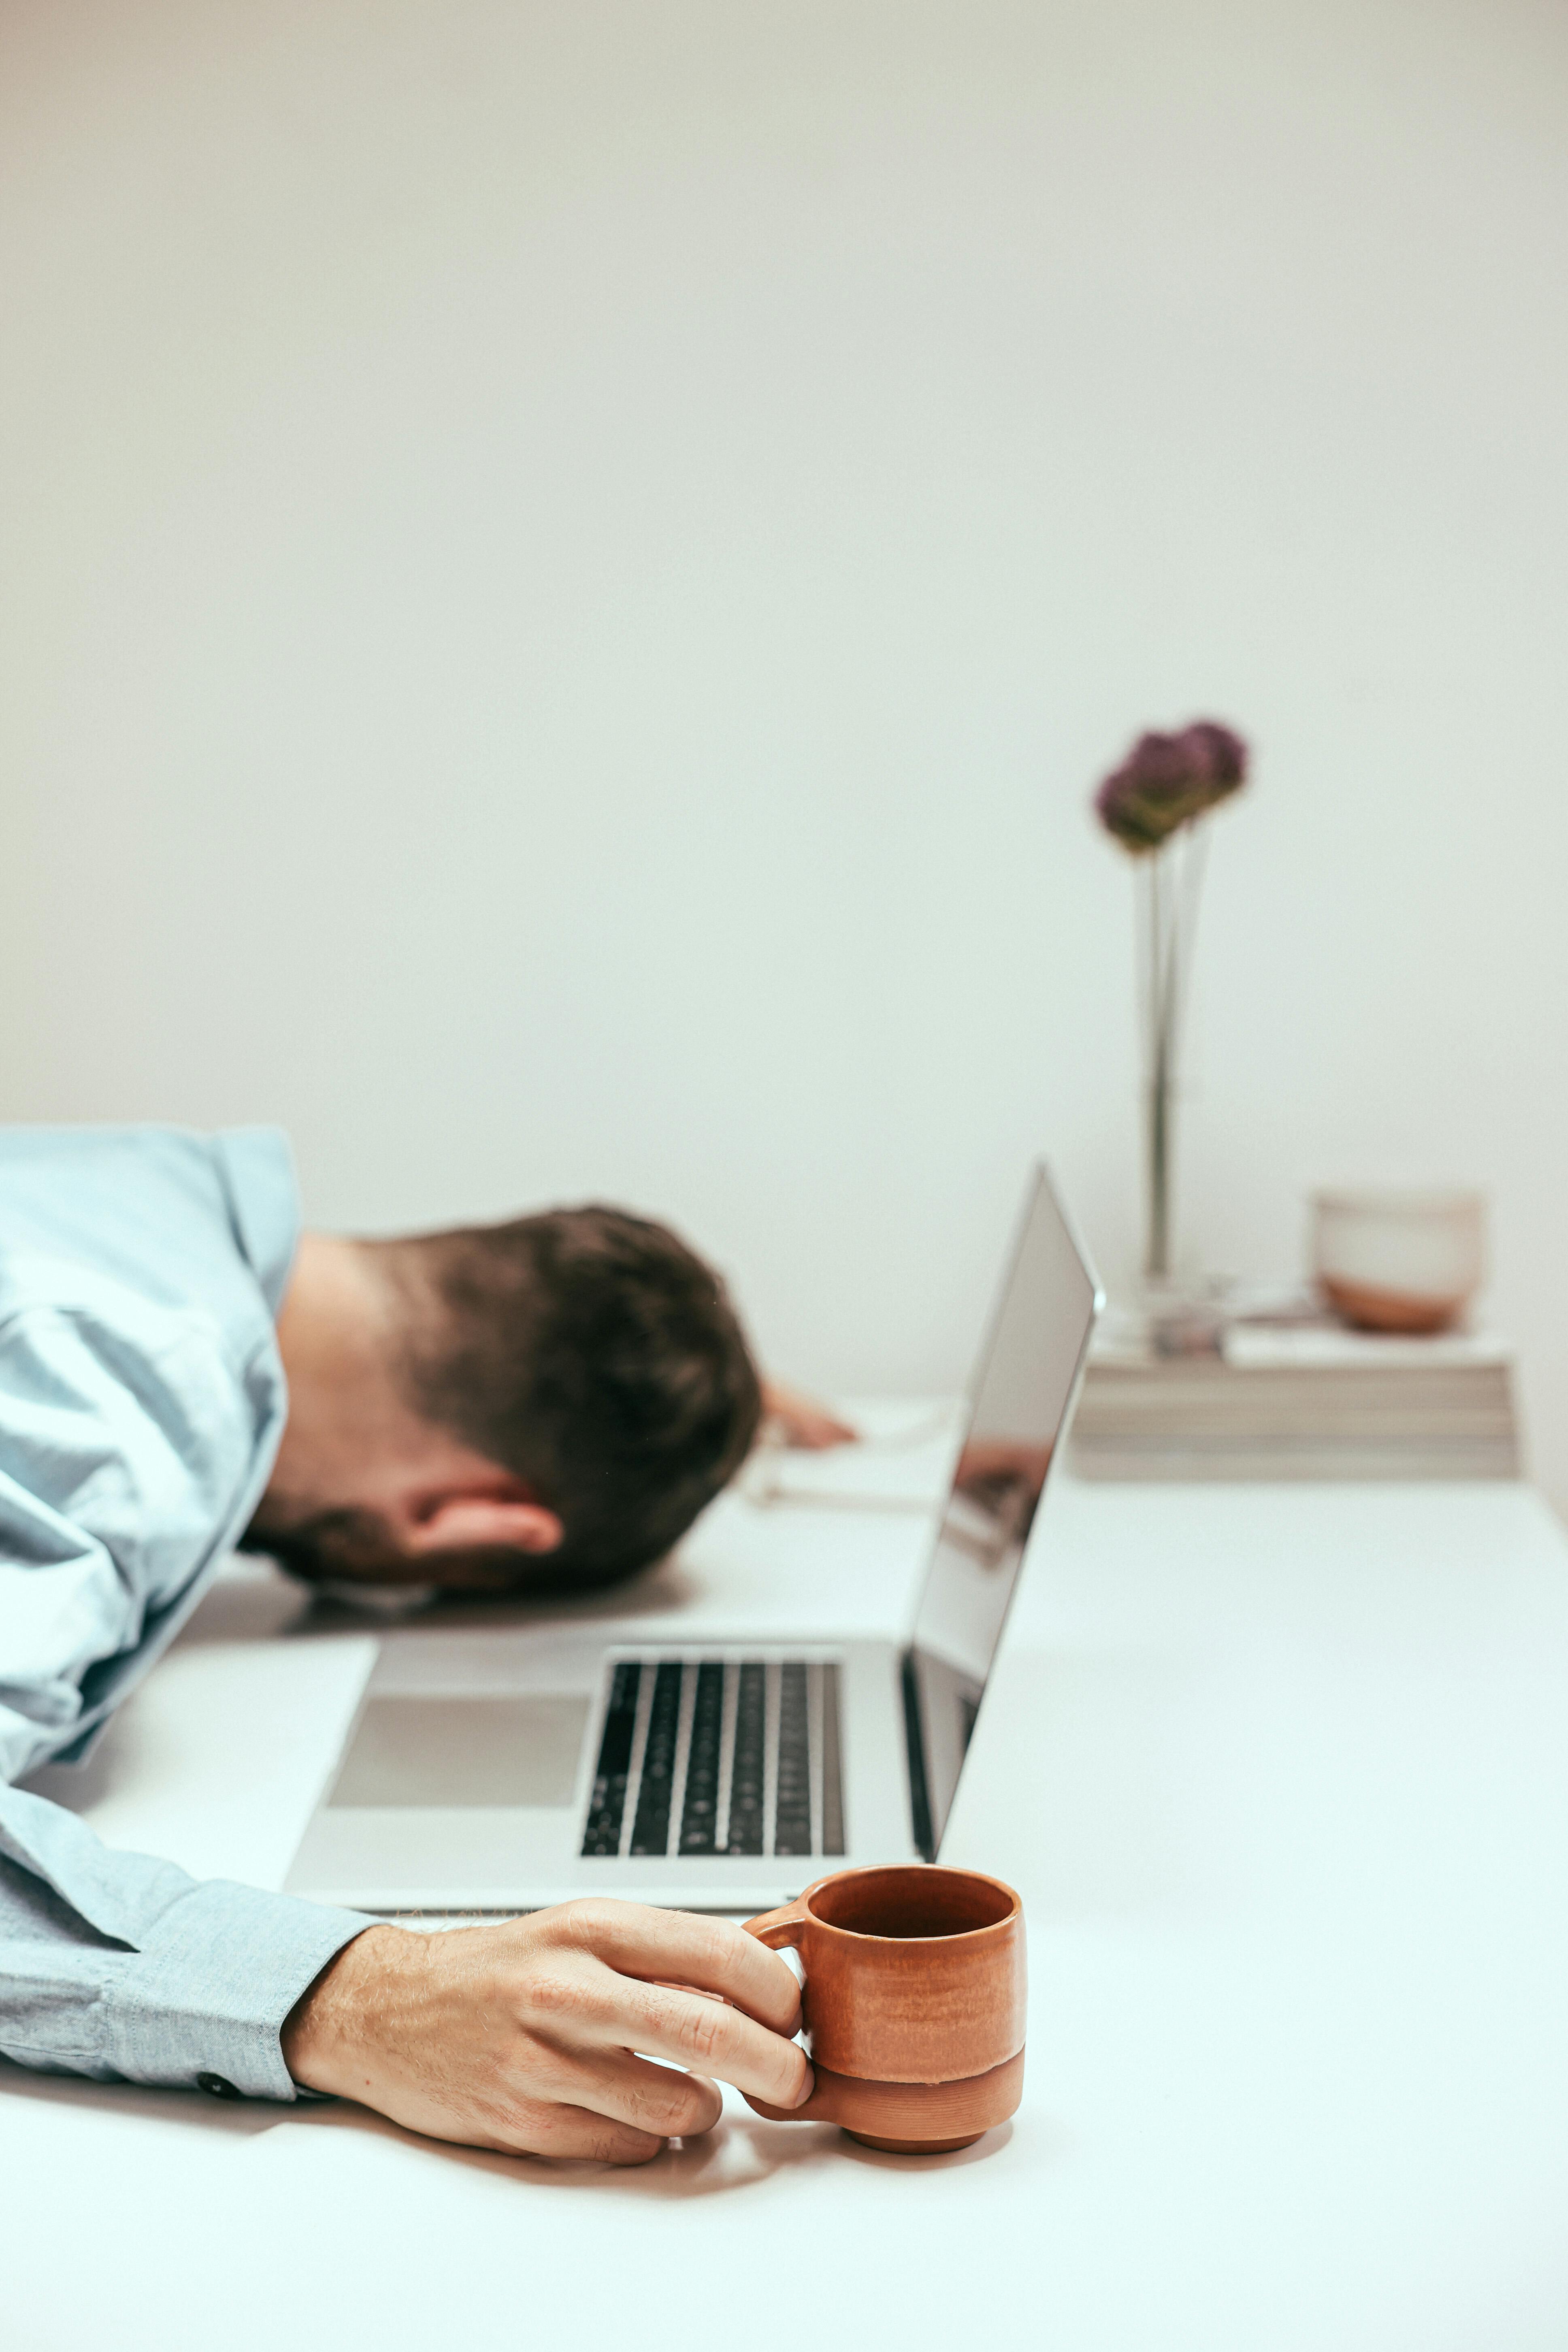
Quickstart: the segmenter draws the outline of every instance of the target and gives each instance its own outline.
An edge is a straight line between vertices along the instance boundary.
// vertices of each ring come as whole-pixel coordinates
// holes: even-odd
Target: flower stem
[[[1146,1276],[1152,1281],[1169,1278],[1173,1259],[1175,1099],[1178,1081],[1180,1034],[1206,845],[1203,826],[1195,823],[1182,826],[1165,844],[1139,863],[1144,888],[1142,974],[1145,1062]]]
[[[1147,1214],[1145,1271],[1151,1280],[1166,1278],[1170,1270],[1171,1094],[1173,1038],[1171,1029],[1172,902],[1169,848],[1162,848],[1148,859],[1148,924],[1145,1016],[1147,1057],[1146,1150]]]

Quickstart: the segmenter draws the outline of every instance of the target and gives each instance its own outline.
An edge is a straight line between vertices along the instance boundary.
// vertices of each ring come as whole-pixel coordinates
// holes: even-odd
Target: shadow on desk
[[[877,2169],[921,2172],[984,2162],[1007,2147],[1015,2126],[1005,2123],[963,2151],[921,2158],[901,2157],[862,2147],[832,2125],[778,2125],[727,2110],[713,2130],[700,2137],[672,2143],[647,2166],[617,2167],[513,2156],[426,2139],[348,2102],[289,2111],[253,2149],[258,2159],[350,2166],[362,2172],[367,2158],[395,2163],[425,2162],[477,2170],[528,2189],[667,2200],[700,2198],[748,2189],[791,2171],[832,2161]]]
[[[924,2158],[898,2157],[859,2147],[830,2125],[782,2126],[728,2111],[709,2135],[674,2143],[645,2167],[621,2168],[508,2155],[425,2138],[350,2102],[329,2101],[286,2107],[261,2101],[219,2102],[195,2091],[149,2089],[36,2073],[0,2058],[0,2100],[23,2099],[123,2124],[184,2125],[191,2133],[249,2146],[250,2156],[310,2176],[325,2170],[421,2165],[482,2172],[521,2188],[662,2200],[693,2199],[742,2189],[798,2168],[832,2160],[876,2169],[921,2172],[985,2161],[1006,2147],[1014,2127],[1004,2124],[966,2150]]]
[[[193,2089],[153,2089],[118,2083],[101,2084],[79,2077],[36,2072],[0,2056],[0,2100],[23,2099],[87,2115],[187,2126],[193,2132],[213,2134],[229,2140],[256,2138],[275,2126],[283,2109],[268,2102],[217,2100]]]
[[[319,1597],[263,1559],[235,1561],[211,1588],[178,1637],[178,1645],[312,1638],[346,1633],[378,1635],[395,1624],[416,1624],[422,1629],[509,1629],[668,1615],[689,1608],[700,1592],[700,1582],[676,1556],[662,1559],[619,1585],[583,1593],[550,1590],[539,1595],[448,1596],[397,1620],[327,1597]]]

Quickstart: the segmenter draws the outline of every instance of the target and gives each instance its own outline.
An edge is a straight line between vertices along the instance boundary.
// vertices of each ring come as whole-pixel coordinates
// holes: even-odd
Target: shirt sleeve
[[[106,1848],[75,1815],[29,1792],[0,1788],[0,2053],[27,2068],[152,2084],[195,2084],[205,2074],[246,2095],[289,2100],[299,2095],[282,2060],[279,2035],[291,2008],[336,1953],[374,1922],[362,1915],[221,1881],[196,1882],[172,1863]]]
[[[100,1283],[93,1298],[27,1306],[0,1321],[0,1782],[12,1781],[68,1748],[113,1707],[160,1652],[199,1587],[258,1474],[256,1425],[244,1362],[235,1361],[221,1328],[199,1309],[169,1308]],[[278,2036],[290,2008],[337,1950],[371,1923],[364,1916],[221,1881],[196,1882],[171,1863],[106,1848],[77,1816],[31,1792],[0,1786],[0,2053],[28,2067],[146,2084],[191,2084],[205,2074],[248,2095],[294,2098]]]
[[[160,1622],[195,1594],[255,1474],[255,1428],[241,1369],[230,1361],[220,1333],[200,1313],[178,1312],[109,1293],[95,1307],[32,1307],[0,1322],[0,1780],[13,1780],[62,1750],[79,1731],[120,1698],[164,1643]]]

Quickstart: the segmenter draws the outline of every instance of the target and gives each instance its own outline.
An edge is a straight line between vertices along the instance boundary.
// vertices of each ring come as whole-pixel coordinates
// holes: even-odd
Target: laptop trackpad
[[[575,1790],[578,1764],[590,1699],[574,1696],[385,1696],[368,1701],[329,1801],[330,1808],[547,1808],[570,1806]]]

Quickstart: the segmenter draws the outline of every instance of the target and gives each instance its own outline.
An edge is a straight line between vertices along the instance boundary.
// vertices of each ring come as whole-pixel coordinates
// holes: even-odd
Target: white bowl
[[[1468,1188],[1421,1190],[1362,1187],[1324,1189],[1313,1193],[1312,1266],[1316,1279],[1335,1312],[1360,1328],[1387,1331],[1430,1332],[1446,1328],[1458,1319],[1479,1287],[1485,1270],[1486,1201],[1481,1192]]]

